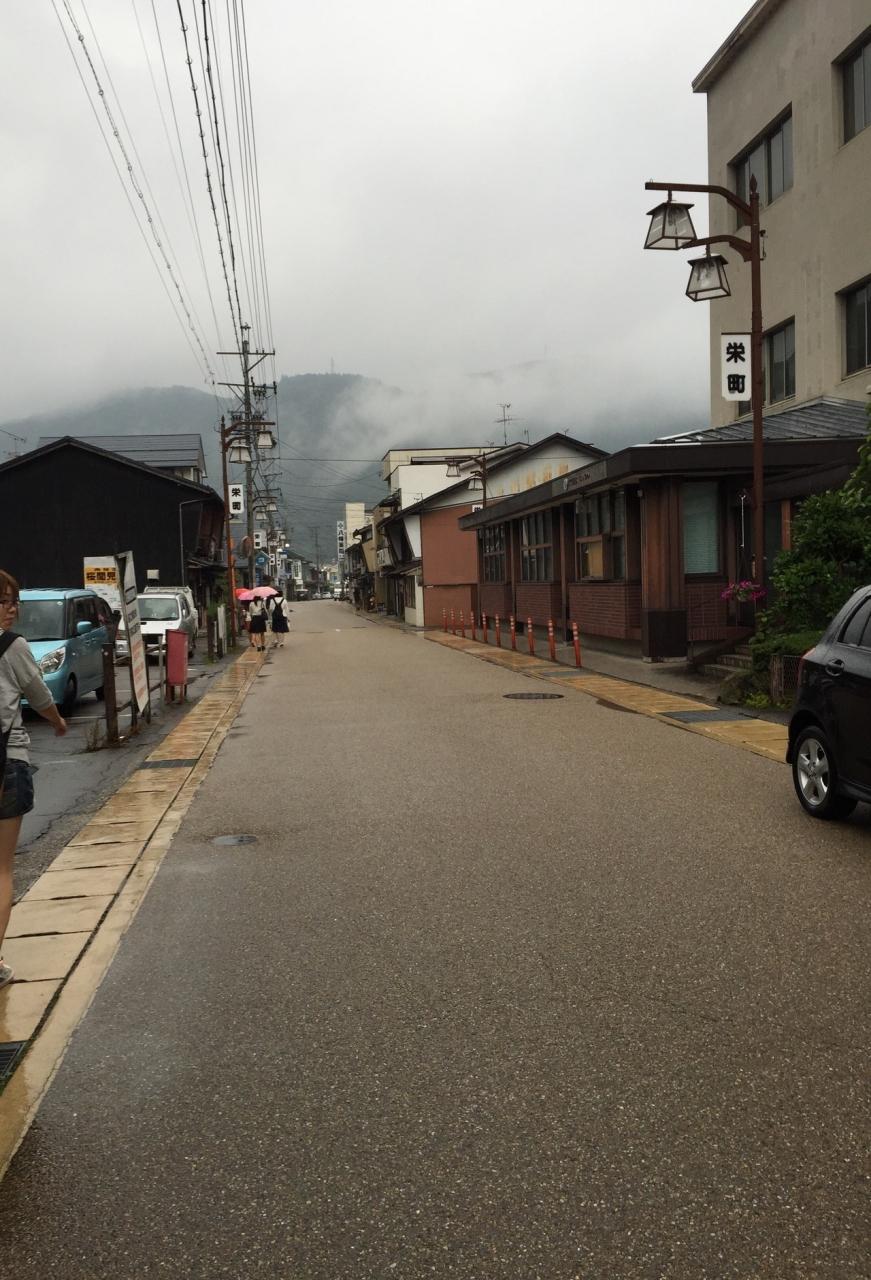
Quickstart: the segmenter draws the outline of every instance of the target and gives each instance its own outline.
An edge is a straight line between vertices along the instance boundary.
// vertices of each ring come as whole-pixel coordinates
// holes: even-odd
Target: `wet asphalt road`
[[[871,821],[867,810],[844,826],[815,825],[798,811],[785,767],[571,693],[550,702],[505,701],[503,694],[542,686],[420,639],[357,619],[346,604],[310,602],[297,607],[288,647],[272,655],[201,789],[0,1190],[0,1277],[279,1277],[307,1280],[440,1277],[504,1280],[635,1277],[846,1280],[871,1274],[868,1072],[871,1022],[867,899],[871,885]],[[210,840],[231,832],[257,835],[257,844],[217,848]]]

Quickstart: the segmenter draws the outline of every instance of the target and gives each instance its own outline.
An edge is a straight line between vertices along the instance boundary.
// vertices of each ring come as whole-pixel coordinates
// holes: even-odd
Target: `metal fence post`
[[[104,704],[106,723],[106,742],[115,745],[119,743],[119,732],[114,657],[114,644],[108,643],[102,646],[102,660]]]

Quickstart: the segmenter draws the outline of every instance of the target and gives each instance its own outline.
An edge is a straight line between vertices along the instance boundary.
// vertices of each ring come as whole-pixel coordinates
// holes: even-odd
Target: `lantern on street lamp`
[[[235,443],[230,445],[228,453],[228,460],[232,463],[251,463],[251,451],[246,443]]]
[[[257,434],[257,446],[258,450],[264,451],[272,449],[275,444],[275,439],[271,431],[267,428],[259,428]]]
[[[659,205],[649,212],[651,220],[644,247],[646,249],[682,249],[696,240],[696,233],[689,211],[694,205],[674,202],[670,198],[667,202]]]
[[[730,296],[731,292],[725,271],[726,261],[720,254],[711,254],[709,248],[705,256],[697,259],[690,260],[691,272],[685,295],[694,301],[703,301]]]

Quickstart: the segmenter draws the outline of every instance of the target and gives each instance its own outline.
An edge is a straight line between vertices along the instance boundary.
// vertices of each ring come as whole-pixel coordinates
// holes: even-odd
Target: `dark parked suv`
[[[871,802],[871,585],[857,591],[832,622],[817,646],[806,654],[800,664],[797,695],[790,722],[787,760],[791,765],[796,794],[805,811],[817,818],[841,818],[850,814],[859,800]]]

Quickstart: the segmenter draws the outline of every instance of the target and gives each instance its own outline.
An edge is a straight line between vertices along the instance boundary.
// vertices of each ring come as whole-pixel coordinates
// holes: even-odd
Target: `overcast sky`
[[[277,373],[355,371],[403,388],[429,423],[465,421],[485,439],[500,399],[537,429],[575,421],[579,429],[653,405],[683,413],[707,413],[707,308],[686,301],[684,255],[643,254],[647,178],[706,179],[705,98],[691,93],[690,81],[746,11],[750,0],[627,0],[609,4],[577,0],[246,0],[265,248]],[[80,403],[126,387],[204,384],[128,206],[50,1],[6,6],[0,65],[2,88],[4,299],[1,421]],[[91,19],[157,206],[168,227],[212,363],[223,377],[215,349],[233,345],[198,143],[175,0],[154,0],[175,95],[220,327],[216,332],[137,28],[138,17],[156,68],[159,55],[151,0],[68,1],[95,53]],[[55,0],[69,35],[63,0]]]

